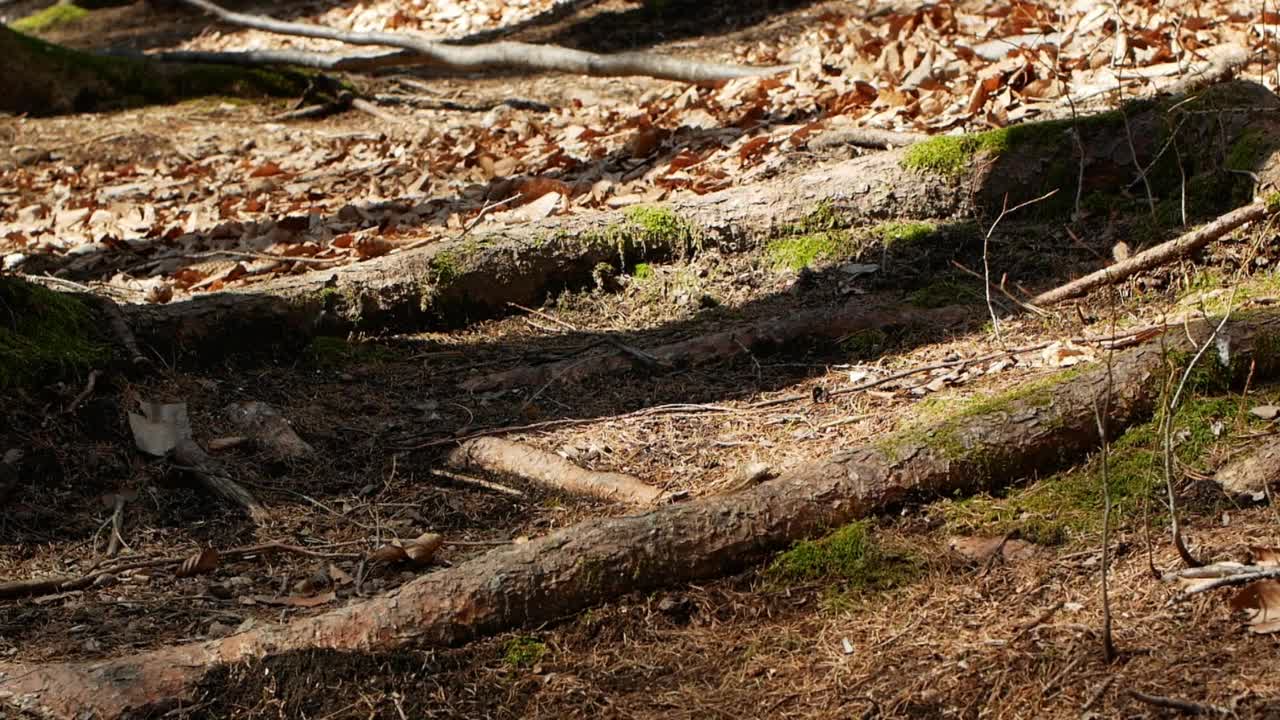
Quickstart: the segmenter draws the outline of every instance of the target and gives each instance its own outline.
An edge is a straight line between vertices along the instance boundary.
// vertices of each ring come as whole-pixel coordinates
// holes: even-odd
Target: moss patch
[[[108,348],[94,339],[92,313],[87,305],[75,297],[11,279],[0,278],[0,388],[38,382],[62,375],[84,372],[106,361],[109,356]]]
[[[547,646],[541,641],[535,638],[527,636],[520,636],[509,640],[504,644],[502,659],[505,665],[514,669],[534,667],[544,656],[548,650]]]
[[[871,229],[868,234],[872,237],[878,239],[885,248],[892,248],[895,244],[906,243],[917,243],[925,240],[930,236],[937,232],[937,226],[931,223],[923,222],[885,222]]]
[[[847,233],[839,231],[817,233],[779,238],[770,242],[766,248],[766,257],[770,266],[776,269],[784,268],[798,271],[820,260],[831,259],[848,253],[850,248],[850,239]]]
[[[689,224],[672,211],[666,208],[647,206],[633,206],[624,211],[627,222],[640,230],[644,241],[668,243],[671,247],[679,247],[693,239]]]
[[[632,276],[637,280],[642,281],[652,279],[655,275],[655,271],[652,265],[648,263],[638,263],[633,267]]]
[[[921,568],[918,560],[904,553],[892,551],[884,546],[873,536],[869,522],[861,521],[849,524],[818,540],[800,542],[776,557],[764,573],[771,582],[781,585],[790,585],[819,581],[834,583],[843,591],[884,590],[905,584],[919,575]]]
[[[88,15],[88,11],[76,5],[58,2],[44,9],[17,20],[10,24],[13,29],[25,33],[37,33],[43,31],[81,19]]]
[[[961,534],[1000,535],[1013,532],[1030,541],[1051,545],[1064,543],[1101,532],[1103,503],[1101,454],[1097,454],[1085,464],[1000,496],[985,494],[954,501],[945,501],[940,507],[948,532]],[[1132,428],[1111,446],[1107,476],[1113,505],[1113,523],[1140,516],[1144,499],[1163,492],[1161,418]],[[1238,410],[1238,398],[1220,396],[1188,400],[1176,413],[1172,427],[1177,443],[1174,452],[1180,462],[1193,466],[1204,458],[1219,439],[1213,432],[1214,420],[1230,422]],[[1153,513],[1160,502],[1156,499],[1152,503]]]
[[[314,367],[335,368],[353,364],[364,363],[375,364],[395,361],[401,359],[401,353],[384,345],[370,342],[361,342],[353,343],[343,338],[328,336],[316,336],[307,347],[304,356]]]
[[[974,156],[980,152],[998,155],[1009,148],[1010,130],[1006,129],[967,135],[939,136],[910,146],[903,155],[902,166],[907,169],[926,172],[957,180],[968,167]]]
[[[955,278],[949,278],[936,281],[912,292],[907,297],[907,302],[916,307],[925,308],[938,308],[950,305],[973,303],[984,299],[982,292],[970,282],[966,282]]]

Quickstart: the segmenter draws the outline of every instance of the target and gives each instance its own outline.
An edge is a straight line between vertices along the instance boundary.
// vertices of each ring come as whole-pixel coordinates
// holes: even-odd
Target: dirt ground
[[[1112,216],[1082,220],[1073,243],[1058,229],[1027,222],[1002,222],[983,253],[984,226],[933,236],[928,246],[874,244],[797,269],[771,248],[713,250],[642,266],[460,330],[317,339],[301,352],[265,358],[162,358],[142,377],[108,376],[66,412],[86,384],[84,374],[13,391],[0,406],[0,451],[22,449],[23,478],[0,512],[0,577],[11,580],[84,572],[101,560],[111,533],[108,493],[137,491],[124,510],[123,557],[165,558],[276,541],[307,548],[310,554],[264,552],[225,560],[212,573],[179,578],[171,566],[122,572],[90,588],[0,602],[0,658],[24,663],[106,658],[334,609],[506,544],[630,509],[499,477],[519,498],[440,473],[443,454],[463,437],[490,432],[558,453],[585,467],[628,472],[683,498],[731,492],[745,467],[762,462],[775,474],[1057,370],[1042,346],[1071,337],[1100,338],[1221,300],[1234,280],[1248,285],[1235,307],[1266,307],[1280,299],[1277,243],[1271,227],[1238,232],[1199,257],[1135,279],[1056,315],[1002,318],[996,341],[981,283],[956,267],[981,268],[984,259],[1015,282],[1043,290],[1093,267],[1139,224]],[[1149,482],[1127,498],[1111,536],[1110,599],[1118,658],[1107,664],[1101,654],[1100,505],[1095,494],[1072,495],[1097,469],[1097,457],[1072,468],[1011,482],[990,496],[913,505],[861,526],[880,555],[858,557],[882,577],[787,572],[787,559],[711,583],[630,596],[569,618],[453,648],[361,654],[307,653],[222,669],[201,688],[201,699],[166,718],[991,718],[1166,717],[1178,713],[1132,695],[1136,690],[1247,717],[1280,717],[1280,681],[1272,677],[1278,635],[1252,635],[1221,593],[1179,598],[1179,587],[1152,574],[1177,568],[1159,485]],[[211,224],[216,197],[258,168],[302,155],[332,157],[305,211],[337,216],[349,202],[394,198],[422,174],[412,133],[357,112],[315,121],[273,121],[289,102],[216,99],[102,115],[0,120],[0,133],[11,145],[2,217],[8,222],[56,188],[73,195],[145,179],[144,200],[177,225]],[[960,305],[973,311],[962,324],[900,327],[667,373],[635,372],[505,391],[467,393],[464,380],[511,367],[596,353],[603,335],[643,348],[852,299],[883,307]],[[1187,439],[1177,488],[1193,549],[1204,560],[1244,560],[1253,547],[1278,544],[1276,508],[1228,498],[1211,479],[1214,470],[1277,427],[1247,411],[1280,400],[1280,386],[1263,383],[1190,397],[1206,414],[1178,417]],[[236,436],[224,409],[235,401],[262,401],[278,409],[317,451],[315,459],[283,462],[243,445],[214,453],[270,510],[262,524],[204,494],[179,471],[136,452],[127,416],[140,400],[186,401],[198,441]],[[720,3],[674,16],[656,32],[627,2],[605,2],[581,17],[521,36],[608,51],[653,46],[709,57],[803,29],[835,3]],[[406,122],[465,129],[512,96],[552,106],[626,106],[666,86],[654,81],[498,75],[431,78],[437,108],[391,108]],[[80,23],[48,32],[49,39],[81,47],[167,48],[191,40],[206,23],[183,13],[156,16],[140,4],[107,10],[107,32]],[[465,162],[419,187],[424,219],[394,240],[403,245],[452,233],[483,206],[494,179]],[[122,252],[83,262],[63,248],[22,268],[142,296],[155,284],[154,258]],[[446,541],[431,568],[366,563],[372,550],[428,531]],[[814,398],[866,379],[1001,349],[1012,359],[923,372],[820,402]],[[836,161],[857,150],[795,151],[744,182]],[[1018,552],[976,557],[953,546],[972,537],[1017,539]],[[285,186],[243,220],[298,210]],[[223,258],[186,264],[203,278],[230,278]],[[163,196],[164,184],[189,178],[190,189]],[[868,275],[841,269],[849,263],[879,266]],[[371,92],[394,80],[367,80]],[[126,166],[162,168],[131,175]]]

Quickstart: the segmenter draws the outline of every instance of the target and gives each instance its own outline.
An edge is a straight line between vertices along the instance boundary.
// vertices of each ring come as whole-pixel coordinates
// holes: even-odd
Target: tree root
[[[309,649],[382,650],[407,644],[450,645],[515,626],[549,621],[629,592],[722,575],[794,542],[913,499],[967,491],[1048,470],[1097,446],[1095,403],[1108,386],[1108,368],[1094,368],[1033,392],[1011,393],[999,408],[901,432],[802,467],[743,492],[667,506],[639,516],[593,519],[530,542],[501,549],[412,581],[392,594],[284,625],[260,627],[225,638],[163,648],[110,660],[37,665],[0,664],[0,696],[12,705],[58,719],[93,714],[102,719],[169,706],[191,697],[202,679],[216,666],[269,655]],[[1118,353],[1111,364],[1107,425],[1117,432],[1150,415],[1158,392],[1167,350],[1193,347],[1180,333]],[[1234,354],[1248,356],[1280,332],[1280,315],[1259,313],[1250,319],[1230,322]],[[1258,374],[1276,372],[1274,358],[1258,363]],[[1196,323],[1190,330],[1207,334],[1206,323]]]
[[[382,32],[348,32],[313,24],[282,21],[256,15],[231,11],[206,0],[180,0],[185,3],[203,10],[233,25],[280,34],[333,40],[355,45],[374,45],[400,48],[417,54],[430,64],[468,72],[500,68],[564,72],[583,75],[610,77],[643,76],[692,83],[717,83],[733,79],[771,75],[788,70],[789,66],[759,68],[693,61],[642,53],[625,53],[603,55],[560,47],[513,42],[502,42],[474,45],[456,45],[427,40],[405,34]]]
[[[629,474],[586,470],[557,455],[526,445],[494,437],[484,437],[467,441],[447,455],[448,462],[459,469],[478,469],[489,472],[514,476],[553,488],[603,499],[644,505],[655,503],[662,495],[662,491]]]

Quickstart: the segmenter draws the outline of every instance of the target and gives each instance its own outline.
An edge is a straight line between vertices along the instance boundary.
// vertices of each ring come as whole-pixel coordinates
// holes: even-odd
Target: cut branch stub
[[[492,437],[482,437],[467,441],[447,455],[449,464],[462,470],[473,469],[514,476],[553,488],[603,499],[639,504],[652,504],[661,497],[662,491],[629,474],[586,470],[557,455],[526,445]]]
[[[1096,447],[1095,402],[1110,384],[1107,427],[1119,431],[1149,416],[1159,392],[1168,349],[1185,350],[1193,346],[1180,332],[1115,355],[1111,368],[1096,368],[1005,396],[995,409],[957,416],[925,428],[904,430],[874,444],[854,447],[737,494],[701,499],[627,517],[593,519],[530,542],[501,549],[409,582],[392,594],[284,625],[260,627],[222,639],[162,648],[106,661],[0,665],[0,699],[55,719],[92,714],[106,720],[187,700],[213,668],[247,659],[313,649],[357,650],[388,649],[411,643],[446,646],[520,625],[547,622],[630,592],[723,575],[801,539],[916,498],[990,486],[1062,466]],[[1246,356],[1280,337],[1280,314],[1269,313],[1229,323],[1236,357]],[[1259,362],[1257,378],[1276,371],[1275,362]],[[1210,331],[1203,322],[1187,328],[1203,338]]]

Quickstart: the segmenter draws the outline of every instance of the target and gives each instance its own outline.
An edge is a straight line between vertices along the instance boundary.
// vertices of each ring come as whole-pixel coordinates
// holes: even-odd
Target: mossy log
[[[1256,83],[1236,82],[1212,87],[1194,97],[1150,101],[1077,121],[1038,122],[977,135],[940,137],[903,149],[881,152],[801,173],[706,195],[680,198],[660,206],[552,218],[507,229],[485,230],[482,225],[466,239],[442,242],[327,271],[288,276],[240,290],[202,296],[161,307],[134,309],[134,323],[142,340],[216,351],[232,322],[241,336],[256,341],[307,335],[319,331],[447,328],[508,312],[509,303],[536,304],[558,290],[587,285],[601,262],[616,267],[718,247],[729,252],[751,247],[788,234],[829,230],[892,219],[978,220],[989,224],[1007,203],[1010,206],[1057,189],[1052,198],[1023,211],[1048,220],[1063,218],[1075,210],[1077,196],[1083,206],[1106,209],[1142,201],[1144,218],[1150,209],[1167,228],[1179,225],[1184,193],[1189,222],[1206,219],[1251,201],[1255,185],[1280,185],[1280,167],[1274,153],[1280,147],[1280,98]],[[1145,208],[1146,187],[1151,186],[1153,208]]]
[[[417,578],[388,595],[282,625],[263,626],[217,640],[168,647],[104,661],[41,664],[0,663],[0,696],[11,705],[52,718],[136,716],[192,700],[201,682],[217,667],[252,659],[314,649],[365,651],[407,645],[447,646],[517,626],[548,622],[627,593],[723,575],[798,541],[910,501],[995,486],[1063,466],[1099,446],[1096,407],[1107,407],[1107,427],[1116,434],[1151,414],[1172,356],[1193,350],[1188,333],[1203,342],[1214,326],[1200,322],[1114,356],[1111,368],[1076,369],[992,399],[928,426],[903,430],[882,441],[854,447],[737,494],[705,498],[636,516],[592,519],[527,543],[495,550],[470,561]],[[1242,377],[1253,360],[1256,380],[1280,372],[1280,313],[1236,318],[1227,324],[1233,355],[1229,371]]]
[[[158,63],[139,58],[96,55],[48,43],[0,25],[0,57],[4,58],[4,75],[0,82],[0,112],[37,116],[119,109],[152,103],[164,103],[204,95],[265,96],[299,96],[308,88],[308,78],[298,72],[269,70],[202,64]]]

